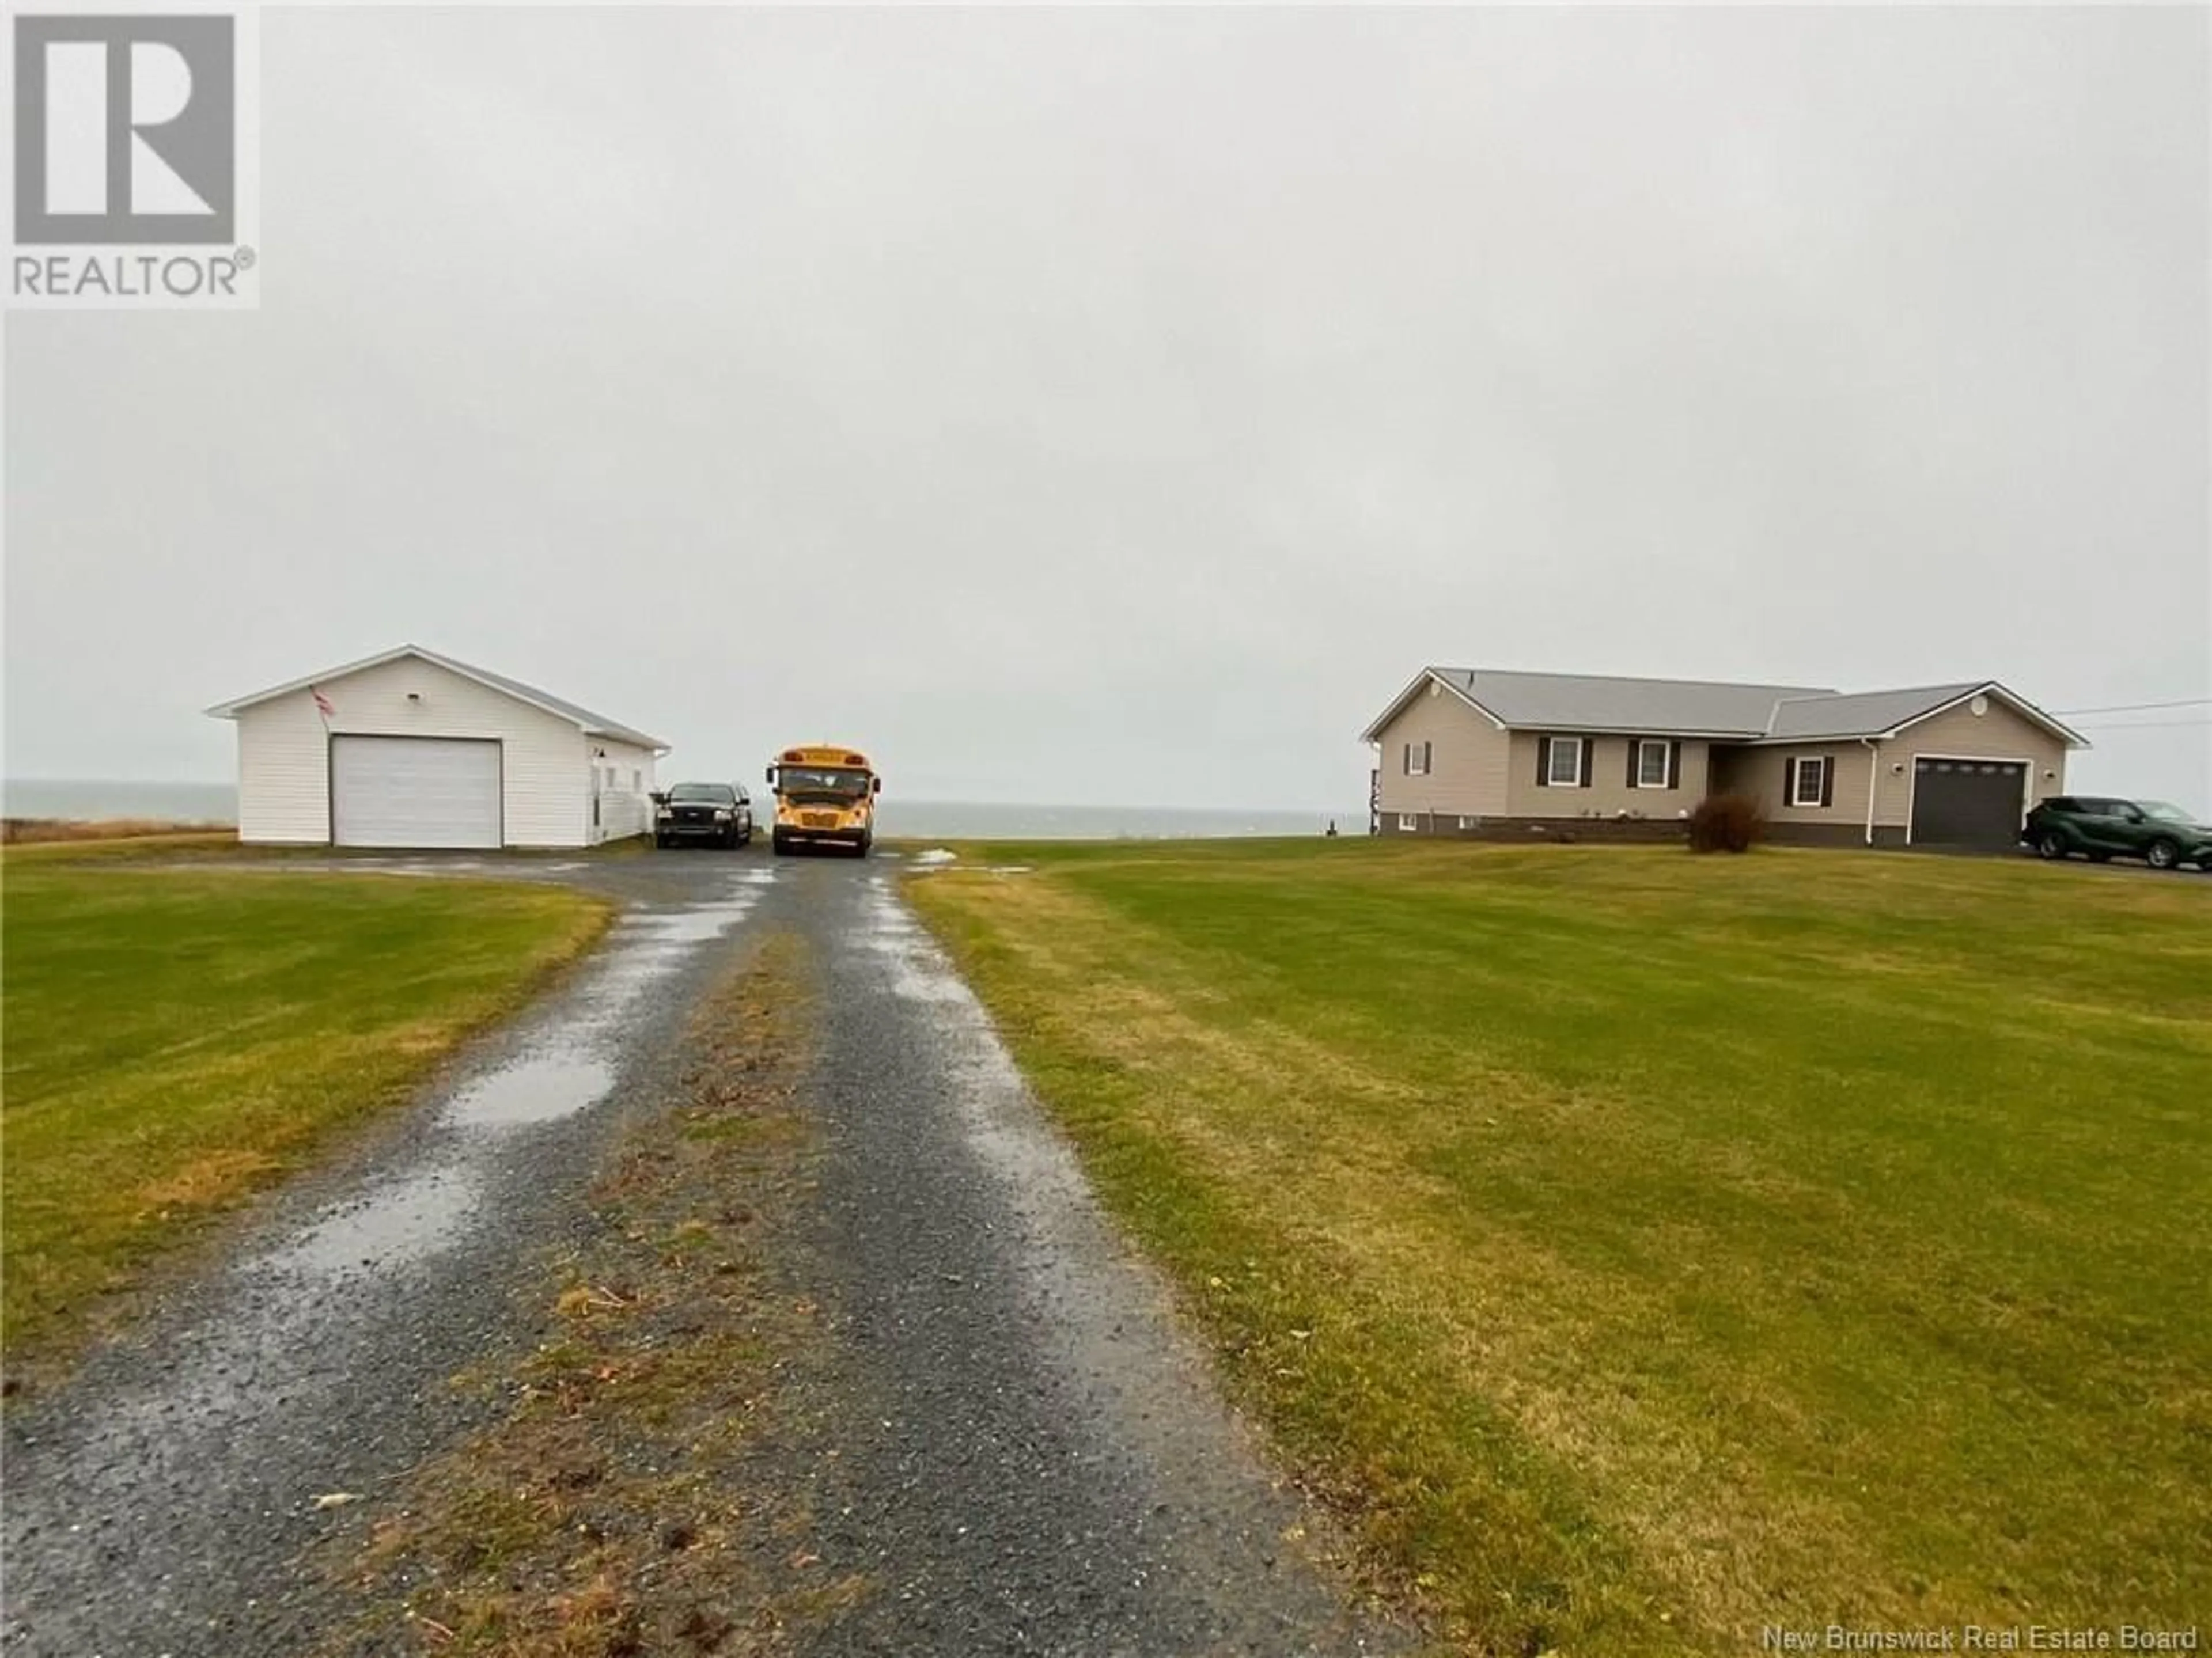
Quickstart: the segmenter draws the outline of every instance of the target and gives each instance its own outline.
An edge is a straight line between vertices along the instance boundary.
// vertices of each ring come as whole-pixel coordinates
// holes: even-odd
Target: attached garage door
[[[2024,762],[1919,757],[1914,762],[1911,839],[1915,845],[2008,847],[2015,845],[2025,812],[2026,768]]]
[[[501,745],[495,741],[340,735],[332,739],[331,768],[333,841],[340,846],[415,848],[494,848],[501,845]]]

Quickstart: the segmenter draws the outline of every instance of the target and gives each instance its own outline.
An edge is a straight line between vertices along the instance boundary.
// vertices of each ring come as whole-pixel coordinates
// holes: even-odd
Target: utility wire
[[[2134,722],[2084,721],[2084,725],[2092,729],[2101,729],[2108,732],[2133,730],[2190,727],[2212,725],[2212,714],[2193,719]]]
[[[2171,701],[2148,702],[2128,705],[2111,705],[2106,707],[2052,710],[2057,714],[2071,715],[2149,711],[2193,707],[2212,702],[2212,696],[2201,696]]]

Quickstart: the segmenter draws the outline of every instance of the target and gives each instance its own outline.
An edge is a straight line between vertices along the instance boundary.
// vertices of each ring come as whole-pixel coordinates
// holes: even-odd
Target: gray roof
[[[533,686],[409,643],[382,653],[376,656],[337,667],[212,708],[206,712],[217,717],[234,718],[246,708],[319,684],[334,683],[344,676],[412,655],[501,691],[574,723],[586,733],[664,752],[669,746],[661,740]]]
[[[1765,736],[1775,706],[1784,699],[1833,695],[1818,688],[1446,668],[1430,670],[1510,726],[1688,735]]]
[[[1425,669],[1363,734],[1370,742],[1431,679],[1442,681],[1509,728],[1658,736],[1706,737],[1771,743],[1808,742],[1883,736],[1979,691],[1992,694],[2072,746],[2087,747],[2086,739],[1996,682],[1983,680],[1915,688],[1845,694],[1822,688],[1530,672],[1431,666]]]
[[[410,647],[425,659],[478,679],[575,721],[587,734],[604,737],[650,749],[665,749],[667,745],[659,739],[525,683],[417,647]]]
[[[1774,740],[1820,740],[1824,738],[1880,735],[1988,686],[1990,681],[1974,681],[1935,686],[1782,700],[1776,707],[1768,735]]]

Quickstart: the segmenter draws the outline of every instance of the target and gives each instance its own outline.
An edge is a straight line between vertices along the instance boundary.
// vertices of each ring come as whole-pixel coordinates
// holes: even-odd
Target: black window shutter
[[[1796,757],[1785,757],[1783,803],[1785,807],[1794,805],[1796,801],[1796,775],[1797,762]]]
[[[1836,760],[1833,756],[1823,756],[1821,777],[1821,806],[1826,807],[1832,805]]]
[[[1580,771],[1577,786],[1586,788],[1591,786],[1594,765],[1595,740],[1590,738],[1585,737],[1580,739]]]
[[[1404,744],[1401,759],[1402,774],[1407,775],[1412,775],[1411,760],[1412,756],[1412,745],[1410,742]]]
[[[1541,737],[1539,741],[1538,749],[1539,765],[1537,783],[1540,786],[1549,786],[1552,739],[1548,737]]]
[[[1433,764],[1432,742],[1425,740],[1423,744],[1423,770],[1425,774],[1432,773]]]
[[[1630,738],[1626,744],[1627,760],[1626,783],[1632,790],[1638,785],[1640,772],[1640,755],[1641,743],[1640,739]]]
[[[1672,789],[1680,787],[1681,745],[1680,740],[1669,742],[1668,768],[1668,788]]]

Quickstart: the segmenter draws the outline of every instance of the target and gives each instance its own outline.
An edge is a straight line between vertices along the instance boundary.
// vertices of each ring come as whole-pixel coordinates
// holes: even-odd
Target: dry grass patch
[[[204,823],[143,818],[89,820],[9,817],[0,820],[0,842],[9,845],[106,841],[155,837],[187,836],[211,839],[219,835],[234,839],[234,830]]]

